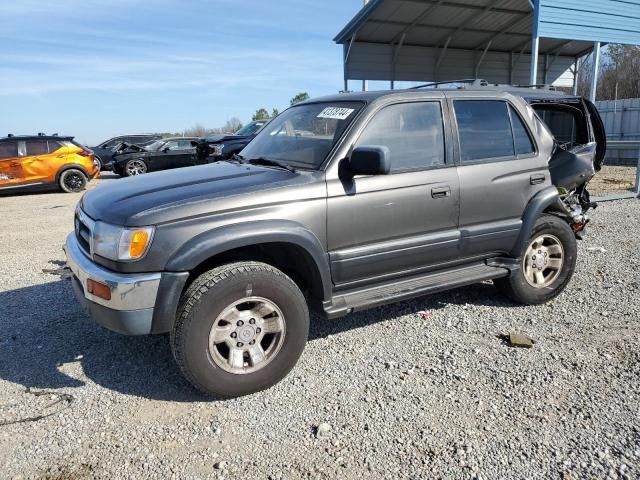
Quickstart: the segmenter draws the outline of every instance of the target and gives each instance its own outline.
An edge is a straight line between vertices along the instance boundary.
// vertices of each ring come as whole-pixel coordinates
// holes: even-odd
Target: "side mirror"
[[[167,147],[163,149],[162,152],[165,153],[169,152],[170,149]]]
[[[390,170],[391,157],[389,148],[385,146],[359,146],[353,150],[348,162],[348,169],[351,175],[375,175],[388,174]]]

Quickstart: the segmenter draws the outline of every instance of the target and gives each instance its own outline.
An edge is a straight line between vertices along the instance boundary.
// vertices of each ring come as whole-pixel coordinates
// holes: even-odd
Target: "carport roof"
[[[333,40],[337,43],[344,44],[350,42],[355,34],[358,43],[398,44],[425,47],[447,47],[451,49],[478,50],[486,49],[498,52],[531,52],[532,29],[534,24],[532,3],[525,0],[370,0]],[[575,57],[581,56],[591,50],[593,43],[589,41],[541,38],[539,53]]]

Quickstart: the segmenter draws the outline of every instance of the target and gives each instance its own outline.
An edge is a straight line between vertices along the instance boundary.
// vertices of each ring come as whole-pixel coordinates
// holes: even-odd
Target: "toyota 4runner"
[[[602,162],[606,146],[602,122],[593,105],[582,98],[546,90],[475,85],[461,87],[341,94],[296,104],[274,119],[234,158],[207,165],[131,178],[100,186],[86,193],[77,207],[74,232],[68,236],[65,249],[76,294],[98,323],[119,333],[136,335],[168,333],[177,364],[191,383],[204,392],[220,396],[238,396],[267,388],[282,379],[298,361],[307,340],[311,310],[332,319],[371,307],[488,280],[513,301],[534,305],[549,301],[567,286],[576,265],[576,240],[588,222],[585,211],[594,206],[585,187]]]

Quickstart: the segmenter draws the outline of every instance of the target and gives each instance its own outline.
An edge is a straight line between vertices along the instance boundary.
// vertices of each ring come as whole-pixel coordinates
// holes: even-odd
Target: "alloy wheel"
[[[537,237],[532,241],[527,249],[523,259],[522,267],[526,281],[532,286],[536,288],[545,288],[552,284],[559,276],[564,263],[564,249],[562,244],[558,238],[549,234],[545,234]]]
[[[126,168],[128,175],[138,175],[146,173],[147,169],[146,164],[141,160],[132,160],[127,163]]]
[[[285,319],[279,307],[271,301],[265,298],[252,296],[243,298],[226,307],[215,321],[209,335],[209,352],[214,363],[225,371],[236,374],[245,374],[254,372],[263,368],[275,358],[282,346],[284,340],[286,328]]]

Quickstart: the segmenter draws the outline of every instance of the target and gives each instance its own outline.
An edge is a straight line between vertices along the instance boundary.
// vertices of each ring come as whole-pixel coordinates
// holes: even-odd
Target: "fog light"
[[[91,294],[105,300],[111,300],[111,290],[109,286],[100,282],[98,282],[92,279],[87,279],[87,291]]]

